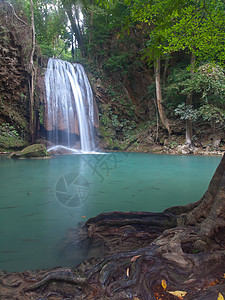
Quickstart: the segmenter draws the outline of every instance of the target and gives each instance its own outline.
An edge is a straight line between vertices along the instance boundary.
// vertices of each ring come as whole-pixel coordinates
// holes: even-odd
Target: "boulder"
[[[49,156],[49,155],[46,148],[43,144],[34,144],[24,148],[23,150],[18,152],[14,152],[10,154],[9,158],[24,158],[41,157],[45,157]]]
[[[176,148],[176,151],[180,154],[184,155],[189,154],[193,154],[193,147],[190,146],[186,144],[182,145],[178,145]]]

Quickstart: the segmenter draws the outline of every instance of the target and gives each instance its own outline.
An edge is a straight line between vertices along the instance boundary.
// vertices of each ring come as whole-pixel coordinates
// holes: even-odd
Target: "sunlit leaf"
[[[139,255],[135,256],[131,258],[131,262],[135,262],[137,258],[138,258],[142,255]]]
[[[127,268],[127,277],[129,277],[129,268]]]
[[[166,280],[163,279],[161,283],[164,290],[168,287],[167,286]]]
[[[178,297],[179,299],[183,299],[183,297],[188,293],[184,291],[166,291],[169,293],[173,295]]]
[[[218,300],[224,300],[224,298],[222,294],[220,292],[217,299]]]

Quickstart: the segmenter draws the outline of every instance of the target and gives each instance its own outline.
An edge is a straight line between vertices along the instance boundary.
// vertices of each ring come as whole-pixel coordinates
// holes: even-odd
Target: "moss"
[[[35,145],[31,145],[25,148],[21,151],[13,153],[8,157],[10,158],[22,158],[39,157],[45,157],[49,156],[49,155],[46,148],[43,144],[33,144]]]
[[[28,144],[27,140],[20,136],[14,126],[9,124],[10,123],[2,123],[4,124],[0,125],[0,148],[4,149],[19,148],[27,146]]]

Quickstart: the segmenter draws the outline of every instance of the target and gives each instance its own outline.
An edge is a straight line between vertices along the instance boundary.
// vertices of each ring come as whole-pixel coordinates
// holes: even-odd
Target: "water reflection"
[[[107,212],[115,210],[128,211],[142,210],[147,211],[161,211],[170,206],[189,203],[199,200],[206,188],[221,158],[217,157],[191,157],[139,154],[110,153],[106,155],[79,155],[57,156],[49,160],[18,160],[0,159],[0,269],[6,269],[10,271],[53,267],[61,265],[73,267],[76,263],[74,257],[65,252],[60,252],[59,246],[67,232],[71,233],[78,224],[102,212]]]

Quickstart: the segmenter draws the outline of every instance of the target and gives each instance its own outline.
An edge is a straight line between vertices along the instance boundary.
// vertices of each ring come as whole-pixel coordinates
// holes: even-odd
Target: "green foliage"
[[[224,40],[225,38],[225,13],[224,2],[221,0],[212,0],[208,1],[202,0],[197,1],[187,0],[181,0],[177,1],[171,0],[158,0],[154,1],[142,0],[127,0],[126,3],[130,5],[132,22],[140,22],[148,24],[149,40],[146,45],[145,54],[145,58],[150,62],[157,57],[161,56],[165,53],[171,53],[182,50],[186,50],[202,58],[212,59],[216,59],[221,61],[225,60]]]
[[[104,65],[108,70],[109,68],[111,72],[116,72],[120,71],[123,74],[127,74],[129,70],[129,64],[131,53],[123,52],[125,53],[116,54],[118,55],[115,54],[110,57]]]
[[[164,99],[167,108],[171,108],[174,110],[179,104],[184,103],[186,99],[186,95],[183,92],[186,86],[187,81],[191,78],[190,73],[187,69],[185,65],[180,66],[179,64],[178,66],[172,67],[170,69],[170,73],[167,79],[167,82],[163,85]]]
[[[213,103],[216,105],[225,105],[225,77],[224,70],[220,66],[210,63],[203,65],[199,67],[193,77],[186,82],[186,88],[182,92],[187,95],[193,92],[200,94],[203,103]]]
[[[193,106],[191,105],[187,105],[184,103],[180,103],[177,108],[174,110],[175,114],[175,115],[179,115],[182,120],[193,120],[191,121],[197,120],[198,116],[198,110],[193,108]]]
[[[19,134],[15,128],[15,127],[11,125],[8,123],[4,123],[0,125],[0,147],[4,149],[18,147],[24,146],[26,143],[19,135]]]
[[[166,102],[168,107],[174,108],[179,104],[185,102],[186,97],[192,95],[194,99],[194,106],[197,108],[203,105],[207,104],[211,104],[217,107],[223,108],[225,104],[225,77],[224,70],[219,66],[212,63],[207,63],[197,68],[195,73],[191,75],[187,68],[176,68],[176,67],[172,69],[169,77],[168,77],[166,86],[164,87],[165,95]],[[179,108],[179,109],[174,111],[180,112],[180,109],[187,109],[183,103]]]
[[[223,43],[225,36],[224,25],[225,27],[225,12],[221,8],[222,1],[200,1],[196,3],[189,1],[188,5],[178,7],[172,12],[170,17],[171,21],[170,26],[165,27],[161,35],[167,40],[167,45],[163,46],[163,51],[167,53],[174,52],[175,51],[188,49],[192,53],[201,58],[224,60],[225,58],[225,53]]]
[[[203,119],[205,121],[212,122],[218,125],[223,126],[225,125],[225,109],[222,109],[209,104],[208,104],[201,106],[199,109],[199,114]]]
[[[65,50],[66,52],[70,46],[70,38],[69,33],[67,29],[67,17],[63,8],[62,2],[59,0],[33,0],[34,20],[35,26],[35,30],[37,43],[41,49],[43,56],[51,57],[52,56],[57,56]],[[22,9],[30,23],[31,15],[30,1],[26,0],[17,0],[16,4]],[[13,5],[15,0],[11,0]]]

